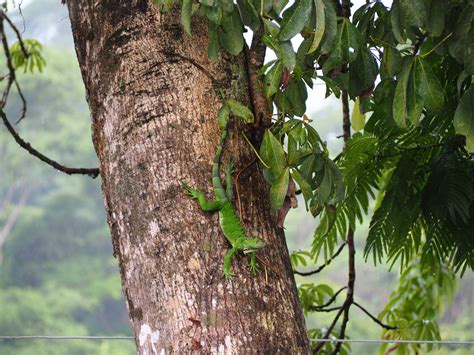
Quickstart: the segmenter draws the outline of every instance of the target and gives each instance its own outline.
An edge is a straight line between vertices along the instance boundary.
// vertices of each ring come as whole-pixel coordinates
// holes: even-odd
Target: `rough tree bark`
[[[207,59],[207,25],[195,16],[193,20],[193,34],[191,38],[183,33],[177,12],[162,15],[146,0],[68,0],[68,4],[76,49],[92,116],[93,140],[100,162],[102,186],[115,255],[118,259],[127,306],[140,353],[155,354],[198,351],[217,353],[269,352],[308,353],[308,345],[303,316],[298,304],[295,286],[283,233],[277,230],[269,211],[267,188],[255,164],[243,174],[240,180],[243,220],[249,234],[260,236],[269,244],[259,255],[271,265],[267,280],[263,272],[254,277],[248,272],[248,259],[240,254],[233,262],[234,278],[226,282],[222,276],[223,258],[229,247],[218,227],[218,216],[202,213],[196,203],[183,194],[180,179],[205,189],[211,195],[210,173],[213,156],[219,136],[215,115],[222,104],[221,94],[248,102],[248,83],[242,57],[232,58],[225,56],[216,64]],[[232,156],[238,170],[254,157],[240,134],[240,123],[234,122],[226,149],[227,157]]]

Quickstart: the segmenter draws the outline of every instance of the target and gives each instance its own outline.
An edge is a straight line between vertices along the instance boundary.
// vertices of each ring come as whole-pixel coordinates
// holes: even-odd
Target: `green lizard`
[[[240,250],[245,254],[250,254],[250,259],[249,268],[254,274],[258,269],[255,252],[259,249],[263,248],[265,244],[260,238],[256,237],[252,238],[248,237],[232,205],[233,193],[232,174],[233,168],[231,162],[227,165],[225,170],[226,190],[223,188],[220,177],[220,169],[222,152],[227,137],[229,116],[227,115],[224,120],[219,120],[219,125],[222,130],[220,142],[215,153],[212,170],[212,180],[213,188],[216,199],[212,201],[208,201],[202,191],[192,188],[184,182],[181,182],[187,194],[198,201],[201,209],[207,212],[219,211],[219,220],[221,228],[226,238],[232,246],[231,250],[225,255],[224,262],[223,273],[226,278],[232,277],[231,266],[232,257]]]

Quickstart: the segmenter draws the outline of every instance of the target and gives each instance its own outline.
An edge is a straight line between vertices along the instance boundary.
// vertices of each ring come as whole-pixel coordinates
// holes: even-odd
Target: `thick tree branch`
[[[302,272],[294,270],[293,273],[297,275],[304,276],[310,276],[316,274],[320,272],[327,266],[341,253],[344,248],[346,244],[347,243],[343,243],[339,248],[334,255],[332,255],[330,259],[324,264],[320,266],[316,269],[312,271],[306,272]]]
[[[19,145],[26,150],[32,155],[36,157],[42,161],[58,170],[63,172],[69,175],[76,174],[88,175],[93,178],[96,178],[99,174],[99,168],[73,168],[62,165],[55,161],[49,158],[35,149],[27,142],[22,139],[14,129],[8,120],[4,112],[0,108],[0,115],[7,129]]]
[[[376,323],[382,327],[388,330],[393,330],[398,328],[396,327],[385,324],[382,322],[377,318],[370,313],[363,307],[359,304],[357,302],[353,301],[353,304],[359,308],[360,309]]]
[[[267,101],[263,95],[262,88],[262,83],[258,76],[258,71],[262,68],[265,57],[266,47],[263,42],[264,30],[262,23],[259,28],[253,33],[252,42],[250,48],[246,45],[244,47],[247,73],[249,81],[249,93],[252,103],[253,109],[255,116],[254,129],[255,127],[255,143],[260,142],[265,128],[269,127],[271,123],[271,113]]]

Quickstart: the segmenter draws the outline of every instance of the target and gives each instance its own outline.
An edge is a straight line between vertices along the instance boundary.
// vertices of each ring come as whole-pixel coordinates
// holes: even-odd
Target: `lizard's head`
[[[247,238],[243,240],[241,246],[242,246],[242,250],[244,254],[248,254],[256,251],[262,248],[266,245],[262,240],[257,237],[253,238]]]

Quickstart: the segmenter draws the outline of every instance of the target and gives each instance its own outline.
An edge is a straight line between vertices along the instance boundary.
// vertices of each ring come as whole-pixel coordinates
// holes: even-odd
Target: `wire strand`
[[[400,340],[378,339],[324,339],[314,338],[310,341],[319,342],[350,343],[378,343],[401,344],[425,344],[448,345],[474,345],[474,341],[467,341],[445,340],[438,341],[434,340]],[[59,336],[37,335],[1,335],[0,339],[9,340],[36,340],[40,339],[49,340],[134,340],[134,337],[130,336]]]

